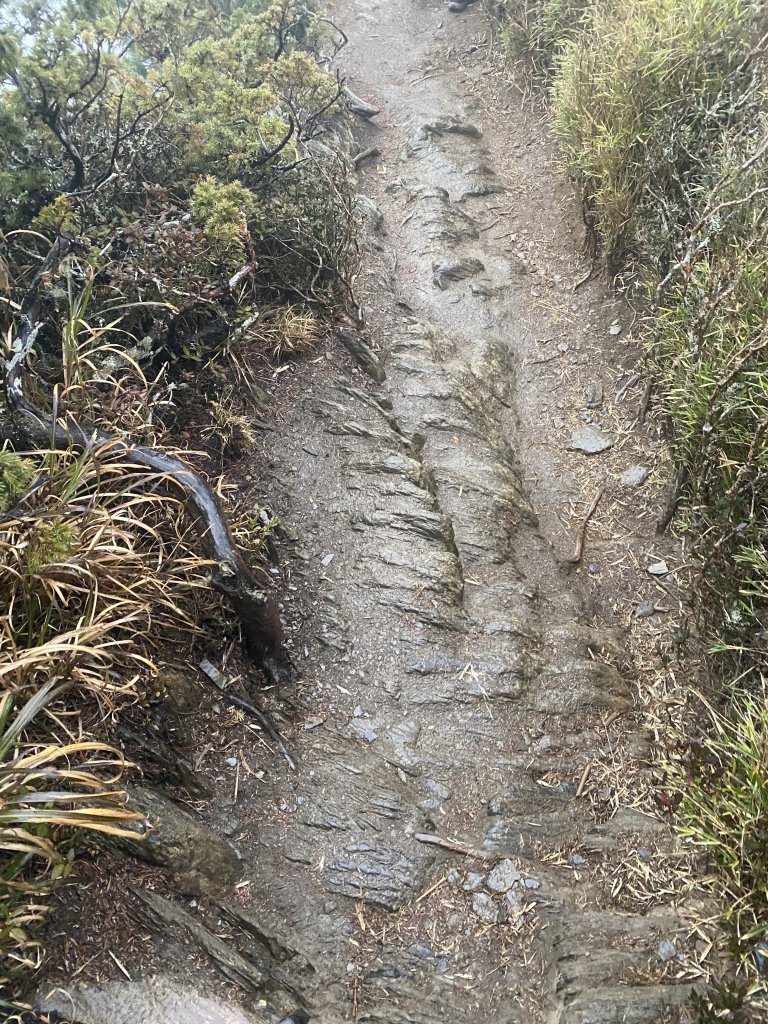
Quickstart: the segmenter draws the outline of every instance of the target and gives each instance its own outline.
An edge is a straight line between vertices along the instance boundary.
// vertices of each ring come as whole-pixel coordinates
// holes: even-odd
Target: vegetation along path
[[[281,566],[286,632],[299,679],[282,690],[294,724],[283,729],[297,769],[253,740],[220,752],[197,720],[188,742],[212,792],[183,820],[184,852],[176,889],[135,871],[125,923],[87,917],[90,941],[67,907],[82,962],[108,944],[114,964],[101,958],[99,976],[55,954],[40,990],[42,1005],[88,1024],[188,1021],[320,1021],[635,1024],[681,1019],[691,986],[681,981],[686,957],[667,827],[644,808],[648,738],[640,708],[641,653],[659,614],[650,566],[669,556],[653,534],[661,502],[655,469],[663,453],[653,425],[641,425],[632,315],[594,281],[586,282],[578,212],[559,176],[546,130],[495,74],[492,44],[480,9],[457,14],[427,0],[346,0],[330,13],[351,40],[337,58],[350,88],[379,111],[356,121],[363,259],[356,289],[366,328],[342,330],[326,357],[293,364],[276,378],[275,411],[263,480],[289,536]]]

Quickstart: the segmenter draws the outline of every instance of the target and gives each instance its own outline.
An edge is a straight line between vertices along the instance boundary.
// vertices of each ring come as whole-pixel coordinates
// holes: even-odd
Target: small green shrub
[[[23,459],[8,450],[0,450],[0,512],[4,512],[14,504],[26,491],[34,475],[34,466],[30,461]]]
[[[577,37],[588,22],[595,0],[502,0],[496,7],[495,14],[501,21],[502,38],[506,52],[512,60],[522,62],[534,79],[543,84],[551,78],[559,55],[567,42]]]
[[[762,186],[766,161],[742,154],[734,168],[721,168],[720,183],[688,238],[686,248],[664,286],[660,307],[651,327],[653,364],[664,410],[669,414],[670,438],[676,460],[684,471],[684,519],[699,566],[697,584],[705,635],[718,637],[718,647],[738,653],[745,665],[768,652],[763,629],[768,608],[768,527],[764,514],[768,501],[768,255],[765,244],[767,210]]]
[[[512,53],[528,58],[535,76],[550,80],[554,127],[569,171],[580,192],[591,251],[612,276],[620,273],[653,314],[646,317],[649,363],[680,480],[681,515],[695,571],[693,586],[700,635],[717,656],[709,664],[721,684],[726,712],[713,711],[707,740],[689,744],[688,759],[677,778],[680,799],[676,822],[685,837],[706,851],[724,891],[724,906],[736,932],[743,976],[714,983],[696,1003],[700,1021],[755,1019],[756,998],[765,1009],[765,981],[755,975],[755,943],[768,941],[768,714],[763,674],[768,652],[768,117],[768,7],[757,0],[596,0],[591,4],[552,0],[508,0],[498,8]]]
[[[569,171],[581,193],[585,219],[595,250],[601,253],[609,273],[614,274],[630,265],[645,273],[649,267],[663,278],[687,226],[692,222],[699,191],[709,180],[713,164],[717,165],[720,140],[736,112],[750,101],[751,79],[750,47],[759,28],[760,5],[744,0],[634,0],[630,3],[597,2],[588,26],[563,48],[552,90],[554,127]]]
[[[710,861],[717,865],[727,890],[727,914],[734,924],[740,941],[747,942],[768,937],[768,858],[765,853],[768,835],[768,692],[763,686],[760,693],[735,692],[728,714],[711,711],[709,736],[683,781],[683,794],[680,806],[680,832],[689,841],[705,850]]]

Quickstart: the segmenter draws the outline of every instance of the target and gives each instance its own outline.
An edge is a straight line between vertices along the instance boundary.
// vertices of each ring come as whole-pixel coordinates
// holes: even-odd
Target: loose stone
[[[579,426],[572,431],[570,442],[568,446],[569,450],[578,451],[588,455],[599,454],[612,448],[613,441],[600,431],[589,426]]]
[[[475,895],[473,900],[472,907],[475,914],[482,920],[490,924],[497,924],[499,917],[499,912],[490,895],[486,893],[480,892]]]
[[[621,476],[619,481],[621,486],[625,488],[636,487],[641,486],[648,478],[650,471],[647,467],[637,465],[627,470]]]
[[[472,872],[468,872],[463,885],[463,889],[468,892],[474,892],[478,890],[482,887],[484,879],[482,875]]]
[[[657,955],[662,962],[667,962],[675,957],[677,953],[676,946],[671,941],[664,939],[659,944],[657,950]]]
[[[603,385],[599,382],[591,382],[586,389],[586,403],[589,408],[593,409],[598,408],[602,405],[604,397],[604,392]]]
[[[487,883],[489,888],[496,892],[505,892],[511,889],[522,879],[522,875],[513,862],[507,859],[502,861],[490,872]]]

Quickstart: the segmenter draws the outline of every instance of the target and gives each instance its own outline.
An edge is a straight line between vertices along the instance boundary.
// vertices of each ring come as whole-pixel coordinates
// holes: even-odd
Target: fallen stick
[[[538,359],[525,361],[523,365],[525,366],[545,364],[561,357],[564,353],[559,351],[549,356]]]
[[[577,538],[574,554],[567,562],[574,564],[578,564],[582,558],[586,535],[587,527],[590,520],[597,508],[605,490],[605,486],[601,486],[582,520]]]
[[[217,668],[209,660],[204,658],[199,665],[202,672],[216,687],[224,699],[233,706],[245,711],[256,719],[265,732],[276,745],[292,770],[297,771],[297,763],[287,749],[281,735],[263,711],[251,702],[229,690],[230,680]]]
[[[379,109],[366,102],[355,94],[346,86],[344,86],[344,91],[346,98],[348,108],[354,113],[367,119],[374,117],[380,112]]]
[[[585,275],[574,284],[572,288],[572,294],[589,281],[593,276],[596,270],[595,262],[593,259],[592,265]]]
[[[468,845],[454,840],[446,839],[431,833],[416,833],[413,838],[422,844],[434,846],[469,857],[482,860],[487,860],[498,859],[498,855],[490,852],[478,850]]]
[[[618,403],[622,400],[627,391],[639,381],[640,377],[638,373],[633,373],[616,393],[615,402]]]

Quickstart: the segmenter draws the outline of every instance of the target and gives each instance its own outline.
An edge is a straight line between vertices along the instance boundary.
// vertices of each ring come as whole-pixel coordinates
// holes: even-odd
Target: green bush
[[[663,277],[691,219],[701,190],[709,181],[724,131],[748,101],[753,88],[749,50],[760,26],[761,6],[748,0],[634,0],[630,3],[596,3],[589,25],[563,48],[552,89],[553,121],[569,172],[581,192],[586,225],[611,275],[630,266],[644,273],[650,268]]]
[[[649,363],[677,470],[680,526],[687,531],[700,636],[710,646],[712,673],[723,686],[725,712],[713,711],[708,740],[689,744],[689,759],[675,780],[682,797],[676,822],[686,838],[707,851],[725,893],[725,905],[745,957],[747,980],[715,986],[699,1006],[701,1021],[720,1019],[732,1008],[748,1020],[746,1006],[765,984],[754,976],[754,942],[768,939],[768,716],[763,672],[768,651],[768,161],[768,7],[757,0],[595,0],[591,5],[540,0],[506,0],[504,34],[515,54],[526,54],[536,77],[549,80],[553,122],[566,167],[580,192],[591,253],[610,275],[619,275],[645,306]]]
[[[550,80],[558,56],[567,42],[577,37],[588,22],[595,0],[500,0],[495,12],[502,24],[502,38],[506,52],[515,61],[521,61],[540,83]]]
[[[682,519],[698,562],[697,585],[705,636],[716,638],[717,646],[738,655],[744,670],[768,654],[764,628],[768,606],[768,524],[765,518],[768,496],[768,257],[766,246],[765,160],[758,159],[744,169],[750,158],[742,150],[737,160],[719,168],[720,182],[688,236],[686,246],[663,288],[659,311],[650,328],[653,362],[663,409],[668,413],[673,454],[683,474],[685,500]]]
[[[768,938],[768,859],[765,852],[768,835],[768,722],[767,691],[763,685],[759,693],[739,693],[734,695],[733,710],[726,716],[711,710],[709,737],[692,760],[683,782],[683,797],[679,808],[682,835],[696,845],[705,849],[710,860],[718,866],[727,891],[727,912],[742,942]]]

